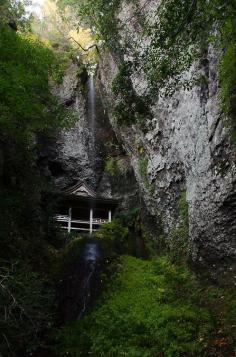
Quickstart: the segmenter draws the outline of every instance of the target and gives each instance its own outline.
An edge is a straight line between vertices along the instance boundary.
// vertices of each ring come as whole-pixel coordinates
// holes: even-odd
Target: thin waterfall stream
[[[59,300],[60,320],[62,324],[76,320],[80,320],[92,305],[99,295],[103,285],[101,274],[107,266],[108,260],[102,246],[95,237],[78,235],[78,250],[75,250],[72,255],[59,286],[60,293]],[[91,73],[87,82],[87,122],[89,133],[89,139],[87,147],[90,161],[90,168],[96,184],[96,176],[100,168],[100,163],[101,147],[99,133],[99,124],[103,114],[99,105],[99,97],[96,93],[96,86],[94,77]],[[93,208],[96,216],[96,212],[92,202],[89,208]],[[104,212],[104,206],[101,211]]]
[[[71,270],[66,273],[64,278],[61,282],[61,290],[62,294],[60,298],[61,319],[63,322],[67,322],[81,319],[92,304],[99,290],[101,289],[100,268],[103,259],[98,242],[93,239],[84,237],[78,257],[71,266]],[[96,92],[94,75],[90,74],[88,81],[87,107],[87,116],[89,132],[89,141],[88,148],[91,168],[94,173],[96,173]]]
[[[97,243],[86,243],[82,256],[82,263],[84,266],[84,270],[85,276],[84,281],[82,287],[82,308],[77,318],[79,320],[83,315],[86,311],[88,306],[89,306],[91,298],[91,281],[93,277],[96,267],[98,261],[101,256],[98,245]]]
[[[59,287],[59,300],[60,320],[62,324],[76,320],[80,320],[83,316],[93,304],[100,292],[102,283],[101,278],[101,273],[103,269],[104,261],[104,257],[98,242],[94,239],[89,237],[82,238],[78,247],[72,254],[68,267],[65,271],[64,277],[61,279]]]
[[[96,147],[95,143],[96,129],[96,94],[95,83],[93,74],[92,73],[89,77],[88,84],[88,121],[90,132],[90,139],[89,148],[91,160],[91,165],[93,169],[95,169],[95,165]]]

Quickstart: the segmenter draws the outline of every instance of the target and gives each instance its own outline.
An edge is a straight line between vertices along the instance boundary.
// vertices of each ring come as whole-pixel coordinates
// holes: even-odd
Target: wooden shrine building
[[[54,216],[55,220],[60,224],[62,228],[67,229],[68,233],[74,230],[84,232],[88,232],[91,234],[99,228],[99,226],[105,223],[111,222],[115,209],[118,204],[117,200],[105,197],[101,197],[97,196],[95,192],[84,182],[79,182],[71,187],[63,191],[63,196],[61,202],[61,206],[58,214]]]

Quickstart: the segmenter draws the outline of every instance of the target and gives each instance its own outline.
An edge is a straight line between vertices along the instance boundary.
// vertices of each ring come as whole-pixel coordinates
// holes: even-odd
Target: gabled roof
[[[62,192],[66,195],[71,195],[81,197],[87,197],[96,198],[96,193],[84,182],[80,181],[73,185],[72,187],[68,188]]]
[[[93,206],[96,205],[101,205],[111,207],[116,207],[119,201],[119,200],[107,197],[102,197],[97,195],[96,192],[91,189],[85,182],[81,181],[79,181],[74,185],[68,188],[63,191],[64,200],[67,200],[71,202],[83,202],[84,204],[88,204]]]

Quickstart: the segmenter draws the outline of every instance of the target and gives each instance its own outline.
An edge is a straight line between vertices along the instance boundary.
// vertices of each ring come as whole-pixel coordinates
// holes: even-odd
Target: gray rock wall
[[[41,165],[44,175],[51,177],[59,190],[71,185],[80,180],[84,181],[94,189],[99,195],[116,198],[120,200],[120,209],[127,209],[139,206],[139,189],[128,157],[124,152],[119,143],[112,128],[97,91],[95,82],[94,104],[95,114],[94,118],[91,117],[91,98],[89,98],[89,94],[91,82],[86,74],[78,75],[78,64],[74,62],[67,69],[61,84],[53,87],[53,91],[59,99],[62,104],[74,112],[75,118],[75,124],[70,128],[58,132],[56,136],[50,138],[42,136],[41,139],[42,148],[41,153]],[[110,157],[125,163],[125,169],[117,171],[113,174],[106,171],[106,162]]]
[[[49,169],[51,172],[57,186],[61,188],[72,184],[80,178],[82,178],[94,187],[96,184],[96,180],[95,173],[91,164],[90,149],[91,135],[89,125],[88,116],[86,112],[86,104],[85,83],[82,83],[81,78],[77,75],[78,69],[78,63],[72,62],[66,71],[61,84],[54,87],[54,91],[61,103],[74,112],[75,118],[75,124],[69,129],[58,132],[54,142],[47,148],[50,149],[49,160]]]
[[[122,142],[125,150],[129,156],[146,205],[150,213],[155,217],[157,224],[162,225],[166,234],[179,225],[178,201],[182,191],[186,191],[189,215],[189,254],[192,261],[200,267],[210,269],[213,277],[217,277],[220,271],[226,277],[235,275],[236,235],[236,199],[235,183],[236,179],[235,150],[230,143],[228,131],[220,112],[219,91],[217,76],[219,53],[210,46],[204,61],[195,64],[184,76],[191,78],[196,72],[203,73],[208,79],[208,85],[197,86],[188,91],[184,90],[177,90],[172,97],[157,99],[155,105],[151,107],[152,119],[147,121],[145,134],[138,124],[127,127],[122,127],[117,124],[110,109],[110,119],[117,136]],[[115,101],[111,88],[111,83],[117,72],[118,64],[116,57],[111,54],[104,53],[100,61],[100,71],[99,75],[103,99],[109,108]],[[134,41],[139,42],[137,30],[127,21],[126,16],[132,14],[131,5],[124,4],[119,15],[121,23],[126,21],[127,26],[125,32],[120,31],[124,41],[127,36],[131,38],[133,33]],[[133,77],[133,89],[140,94],[147,84],[142,73],[138,71]],[[140,173],[140,160],[147,160],[147,172],[145,176]],[[148,10],[151,14],[153,4],[158,1],[151,1]],[[132,58],[132,53],[124,55],[124,60]]]

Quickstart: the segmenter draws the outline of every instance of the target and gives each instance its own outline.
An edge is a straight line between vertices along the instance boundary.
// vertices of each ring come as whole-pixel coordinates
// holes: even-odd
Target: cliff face
[[[144,131],[139,123],[128,126],[118,125],[110,109],[110,121],[117,135],[130,159],[147,208],[158,224],[162,226],[166,236],[171,236],[171,232],[180,225],[179,208],[179,201],[182,193],[186,191],[186,200],[188,205],[189,227],[189,255],[192,261],[200,267],[211,269],[212,274],[215,278],[220,272],[227,275],[232,274],[235,268],[236,208],[236,195],[235,186],[236,182],[235,150],[230,143],[228,130],[220,114],[219,89],[217,74],[219,54],[213,47],[209,47],[203,58],[193,65],[183,76],[190,78],[197,73],[203,74],[207,79],[204,84],[196,86],[189,90],[178,90],[170,97],[159,97],[150,108],[152,118],[147,120]],[[112,91],[111,84],[118,71],[119,63],[115,55],[105,53],[100,58],[99,76],[100,86],[104,102],[111,107],[111,102],[115,103],[116,99]],[[127,17],[134,18],[132,6],[124,3],[118,16],[121,24],[120,29],[124,25],[125,31],[121,30],[120,35],[123,42],[128,38],[139,43],[139,33],[131,20],[127,22]],[[141,71],[137,70],[132,79],[132,87],[139,96],[146,87],[146,82]],[[152,14],[152,6],[159,2],[151,1],[146,10],[148,14]],[[123,61],[132,60],[132,52],[124,54]],[[136,50],[141,52],[144,48],[136,46]],[[148,45],[148,39],[142,46]]]
[[[75,122],[73,126],[67,130],[60,131],[45,147],[45,151],[43,154],[47,160],[47,166],[49,173],[53,177],[56,184],[59,188],[73,184],[80,177],[82,177],[94,186],[96,181],[95,172],[92,168],[90,154],[90,139],[89,120],[86,111],[86,97],[83,92],[84,83],[87,80],[86,75],[83,80],[77,75],[78,69],[78,63],[71,63],[66,71],[62,82],[60,85],[54,86],[53,90],[63,105],[74,112],[75,118]]]
[[[116,137],[108,118],[97,91],[95,81],[86,71],[81,72],[80,68],[76,62],[70,64],[65,73],[61,84],[53,87],[54,92],[64,106],[73,111],[75,117],[74,124],[69,128],[58,132],[56,136],[50,137],[41,137],[42,149],[40,154],[41,166],[45,176],[50,176],[59,190],[74,184],[79,180],[84,181],[100,195],[120,199],[121,204],[119,209],[128,209],[131,207],[136,207],[139,203],[139,190],[129,158],[122,148]],[[113,165],[110,170],[107,168],[110,161]]]

